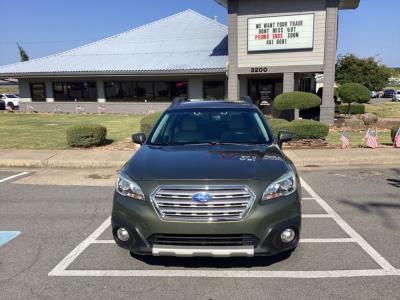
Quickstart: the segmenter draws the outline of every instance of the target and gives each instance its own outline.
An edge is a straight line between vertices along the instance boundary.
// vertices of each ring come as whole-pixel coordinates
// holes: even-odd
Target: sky
[[[218,16],[219,22],[227,24],[227,10],[211,0],[154,0],[150,1],[136,0],[67,0],[0,0],[0,66],[20,61],[16,43],[20,44],[32,59],[60,52],[119,33],[179,12],[190,8],[208,17]],[[400,0],[361,0],[360,7],[356,10],[340,11],[339,28],[338,54],[354,53],[360,57],[375,56],[383,63],[391,67],[400,67]]]

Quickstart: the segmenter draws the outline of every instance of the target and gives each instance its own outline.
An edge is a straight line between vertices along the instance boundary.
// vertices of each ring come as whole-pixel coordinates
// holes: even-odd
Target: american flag
[[[150,109],[148,111],[149,116],[150,114],[154,114],[155,112],[152,105],[151,107],[150,105]]]
[[[341,149],[345,149],[349,147],[350,144],[349,139],[349,134],[347,132],[343,132],[340,139],[341,141]]]
[[[365,137],[366,142],[365,143],[366,146],[374,149],[378,147],[378,137],[377,132],[374,132],[370,129],[369,128]]]
[[[85,112],[85,108],[78,104],[76,104],[76,114],[80,113],[81,112]]]
[[[99,104],[98,109],[99,114],[107,112],[107,107],[104,105],[100,105]]]
[[[62,113],[62,110],[57,104],[54,109],[54,113]]]
[[[400,148],[400,128],[399,128],[394,138],[394,147],[396,148]]]

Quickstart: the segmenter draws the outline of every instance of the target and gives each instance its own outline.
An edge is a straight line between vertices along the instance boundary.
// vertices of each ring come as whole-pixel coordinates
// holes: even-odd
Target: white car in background
[[[395,91],[393,99],[393,101],[400,101],[400,90],[396,90],[398,91]]]
[[[14,110],[15,109],[19,109],[20,99],[17,95],[13,94],[9,94],[5,93],[7,94],[0,94],[0,101],[4,101],[6,107],[9,107]]]

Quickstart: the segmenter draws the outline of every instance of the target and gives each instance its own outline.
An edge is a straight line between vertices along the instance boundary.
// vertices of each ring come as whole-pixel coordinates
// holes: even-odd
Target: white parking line
[[[109,217],[91,234],[84,240],[73,250],[47,275],[50,276],[61,276],[58,274],[63,274],[70,264],[87,248],[99,237],[100,237],[103,232],[110,226],[111,222],[111,217]]]
[[[16,174],[0,180],[0,183],[2,183],[10,180],[24,175],[29,174],[29,172],[21,172],[23,173]]]
[[[70,264],[84,251],[92,244],[111,244],[116,243],[112,240],[97,240],[107,229],[111,223],[111,217],[107,218],[100,226],[65,257],[54,269],[49,272],[48,276],[72,276],[115,277],[205,277],[244,278],[335,278],[358,277],[387,276],[400,276],[400,270],[396,269],[385,259],[364,239],[349,225],[301,178],[303,187],[313,198],[302,198],[309,200],[314,199],[328,214],[302,215],[308,218],[333,218],[336,222],[351,238],[301,239],[300,243],[356,243],[383,269],[351,270],[333,270],[311,271],[279,271],[225,270],[140,270],[67,270]]]
[[[267,271],[219,270],[66,270],[61,273],[54,273],[48,276],[53,276],[82,277],[86,276],[93,277],[196,277],[219,278],[289,278],[306,278],[310,279],[315,278],[335,278],[358,277],[392,276],[400,276],[400,271],[395,271],[389,272],[382,269],[371,269],[369,270],[344,270],[322,271]]]
[[[355,239],[351,238],[310,238],[308,239],[300,239],[299,243],[352,243],[357,242]]]
[[[336,222],[351,238],[355,239],[362,249],[369,254],[370,257],[375,260],[376,263],[382,267],[385,271],[390,272],[397,270],[384,258],[380,254],[359,234],[341,217],[311,188],[302,178],[301,180],[302,186],[319,204]]]
[[[305,201],[316,200],[314,198],[310,197],[303,197],[302,200]]]

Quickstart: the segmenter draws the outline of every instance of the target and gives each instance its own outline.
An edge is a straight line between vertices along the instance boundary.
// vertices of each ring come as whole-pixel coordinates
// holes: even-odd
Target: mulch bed
[[[340,147],[335,145],[329,144],[326,140],[320,139],[303,139],[305,140],[301,140],[293,141],[284,145],[284,149],[333,149],[338,148]]]

